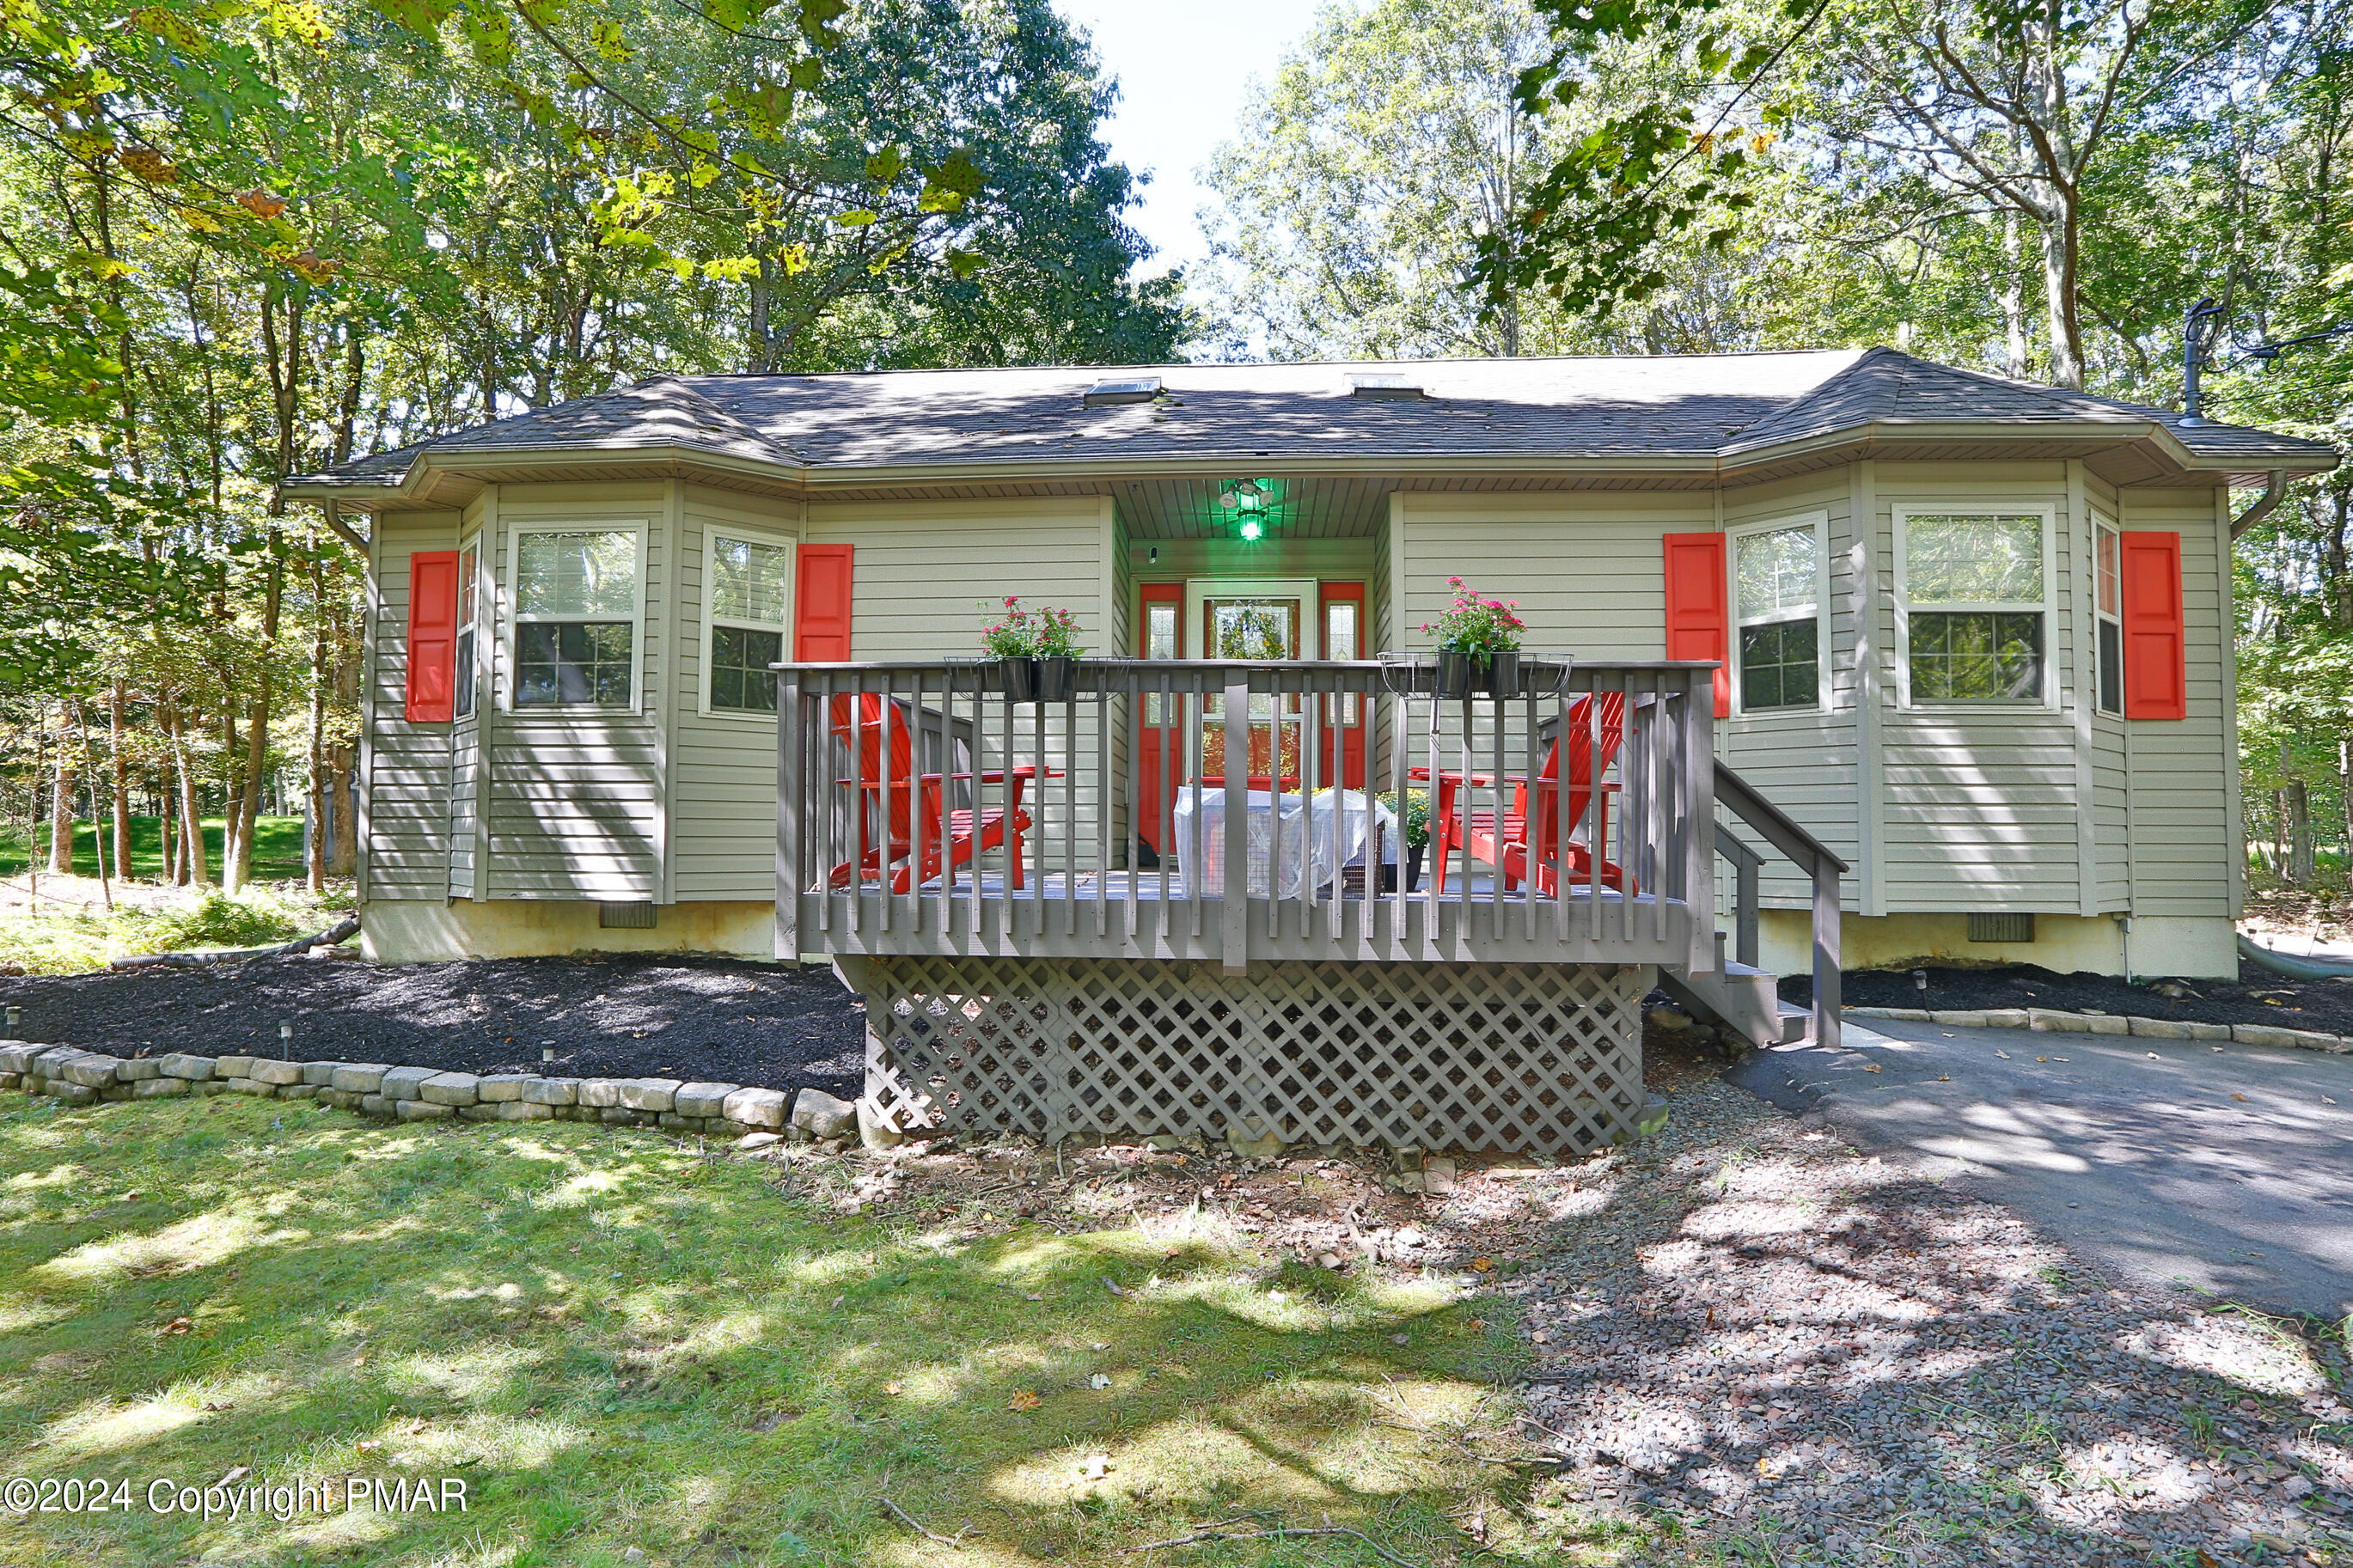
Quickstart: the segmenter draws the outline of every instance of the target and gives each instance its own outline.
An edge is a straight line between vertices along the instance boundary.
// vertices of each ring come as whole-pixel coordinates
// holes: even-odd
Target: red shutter
[[[852,563],[854,546],[845,544],[803,544],[797,552],[796,611],[797,620],[794,657],[799,662],[848,662],[851,658]]]
[[[1730,714],[1729,629],[1727,573],[1725,535],[1712,532],[1668,534],[1663,538],[1667,658],[1716,661],[1715,716],[1725,717]]]
[[[2121,607],[2126,718],[2133,720],[2181,720],[2186,718],[2186,653],[2179,533],[2165,531],[2128,531],[2121,533]]]
[[[444,722],[452,721],[459,590],[459,552],[435,551],[411,553],[405,718],[410,722]]]

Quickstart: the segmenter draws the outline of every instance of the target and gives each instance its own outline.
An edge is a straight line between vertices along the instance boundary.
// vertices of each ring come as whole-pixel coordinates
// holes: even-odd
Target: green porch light
[[[1243,542],[1255,542],[1263,536],[1267,519],[1270,514],[1273,487],[1271,481],[1242,479],[1226,481],[1221,487],[1218,504],[1237,519],[1237,534]]]

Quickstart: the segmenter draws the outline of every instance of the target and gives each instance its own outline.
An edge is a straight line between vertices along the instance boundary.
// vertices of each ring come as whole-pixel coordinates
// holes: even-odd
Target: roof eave
[[[663,459],[672,473],[691,470],[729,474],[822,495],[833,492],[1029,479],[1112,480],[1197,475],[1243,466],[1275,473],[1473,476],[1497,474],[1544,475],[1630,472],[1731,478],[1746,470],[1877,445],[1941,443],[2080,443],[2087,437],[2151,444],[2177,471],[2231,475],[2277,468],[2302,474],[2329,471],[2337,465],[2337,454],[2299,441],[2295,451],[2220,453],[2194,451],[2163,423],[2143,418],[2086,416],[2030,422],[1882,418],[1787,440],[1728,444],[1721,448],[1631,451],[1611,449],[1535,454],[1516,451],[1289,453],[1275,458],[1244,447],[1147,458],[1002,456],[966,461],[822,467],[747,457],[677,440],[575,442],[483,448],[427,448],[395,480],[355,482],[323,475],[292,477],[280,486],[290,500],[390,507],[420,501],[438,475],[496,480],[535,468],[640,466]]]

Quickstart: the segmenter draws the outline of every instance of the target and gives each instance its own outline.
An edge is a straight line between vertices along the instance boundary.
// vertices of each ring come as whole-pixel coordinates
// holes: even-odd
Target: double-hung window
[[[1915,704],[2042,704],[2047,700],[2047,539],[2051,519],[2046,512],[2005,511],[1967,512],[1922,510],[1899,513],[1899,599],[1906,622],[1905,676],[1909,701]]]
[[[640,572],[641,531],[634,527],[533,529],[516,534],[514,566],[515,651],[513,703],[516,708],[596,707],[622,708],[633,705],[636,694],[638,624],[641,604]]]
[[[788,545],[714,531],[707,534],[706,579],[708,585],[707,706],[712,711],[766,715],[776,711],[776,679],[769,667],[783,660],[792,579],[791,552]]]
[[[474,711],[475,689],[478,679],[477,637],[479,578],[478,564],[479,535],[460,546],[458,566],[458,616],[455,652],[454,716],[464,719]]]
[[[2124,709],[2121,601],[2120,539],[2116,530],[2104,523],[2095,523],[2096,587],[2095,591],[2097,708],[2102,712],[2121,715]]]
[[[1738,710],[1751,714],[1820,707],[1821,677],[1820,630],[1825,559],[1820,519],[1734,531],[1729,542],[1736,622]]]

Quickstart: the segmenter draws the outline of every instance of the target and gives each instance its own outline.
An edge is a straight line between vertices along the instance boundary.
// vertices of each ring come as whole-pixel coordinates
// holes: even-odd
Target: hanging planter
[[[1440,648],[1436,655],[1435,678],[1435,695],[1441,700],[1459,700],[1468,697],[1475,685],[1478,673],[1478,661],[1472,653],[1462,649]]]
[[[1075,641],[1076,617],[1071,611],[1048,607],[1032,611],[1021,608],[1016,596],[1006,597],[1000,617],[983,630],[984,651],[994,659],[995,685],[1015,703],[1067,701],[1075,694],[1078,657],[1084,651]]]
[[[1462,699],[1480,688],[1499,698],[1517,695],[1521,685],[1520,647],[1525,626],[1515,613],[1517,603],[1483,599],[1458,576],[1449,580],[1455,595],[1451,605],[1421,629],[1434,637],[1437,650],[1436,695],[1442,699]]]
[[[1521,652],[1515,647],[1493,650],[1487,657],[1484,683],[1488,690],[1498,699],[1515,697],[1521,693]]]

